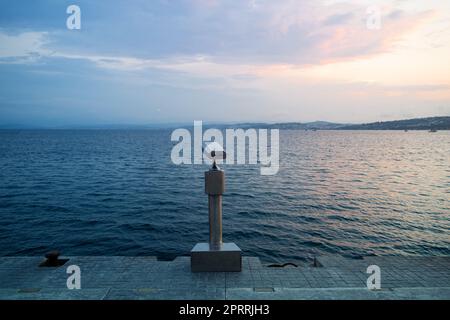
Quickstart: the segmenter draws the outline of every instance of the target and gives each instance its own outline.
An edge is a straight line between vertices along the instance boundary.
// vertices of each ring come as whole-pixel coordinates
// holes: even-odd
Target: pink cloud
[[[203,27],[201,36],[208,45],[201,53],[211,57],[217,61],[232,61],[264,63],[282,63],[299,65],[324,63],[348,60],[388,52],[406,35],[432,19],[436,15],[433,11],[409,13],[391,7],[382,9],[382,30],[369,30],[366,25],[367,15],[367,7],[361,4],[347,3],[324,5],[316,1],[294,1],[290,0],[270,1],[245,1],[231,2],[215,0],[196,0],[192,3],[204,8],[203,16],[208,23],[215,23],[211,25],[197,24]]]
[[[315,63],[330,63],[351,60],[358,58],[369,57],[375,55],[392,51],[396,46],[404,37],[433,19],[436,15],[435,11],[430,11],[409,15],[398,11],[394,11],[382,16],[380,30],[369,30],[361,17],[364,17],[363,12],[356,13],[351,21],[340,24],[320,27],[313,31],[310,36],[320,40],[313,44],[308,50],[310,55],[314,55],[316,59]]]

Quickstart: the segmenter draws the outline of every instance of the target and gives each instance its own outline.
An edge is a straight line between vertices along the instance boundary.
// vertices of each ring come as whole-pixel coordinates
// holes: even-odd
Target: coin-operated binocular
[[[204,150],[207,157],[213,160],[212,168],[205,172],[205,191],[208,196],[209,220],[209,243],[197,243],[191,251],[191,270],[194,272],[237,272],[241,271],[241,249],[234,243],[224,243],[222,240],[222,196],[225,191],[225,178],[224,171],[217,166],[216,160],[224,160],[226,157],[226,152],[216,143],[212,143]]]

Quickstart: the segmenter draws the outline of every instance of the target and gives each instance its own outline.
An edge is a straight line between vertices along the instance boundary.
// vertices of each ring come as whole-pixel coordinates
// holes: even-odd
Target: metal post
[[[209,243],[211,248],[215,250],[220,249],[222,242],[222,195],[208,195],[209,211]]]

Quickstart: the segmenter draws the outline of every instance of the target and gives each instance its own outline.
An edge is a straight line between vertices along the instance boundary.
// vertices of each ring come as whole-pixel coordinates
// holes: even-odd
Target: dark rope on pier
[[[267,266],[270,267],[283,268],[285,267],[291,265],[289,266],[299,267],[296,264],[292,263],[288,262],[290,263],[278,264],[272,264]]]

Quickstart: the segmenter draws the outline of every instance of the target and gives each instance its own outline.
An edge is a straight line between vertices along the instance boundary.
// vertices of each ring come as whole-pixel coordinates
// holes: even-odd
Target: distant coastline
[[[436,117],[418,118],[403,120],[390,121],[359,124],[349,124],[335,123],[323,121],[318,121],[306,123],[300,123],[296,122],[288,123],[280,123],[268,124],[260,123],[256,124],[248,123],[232,125],[241,128],[258,126],[260,128],[273,128],[293,130],[450,130],[450,116]]]
[[[372,122],[372,123],[353,124],[337,123],[324,121],[304,122],[286,122],[274,123],[256,122],[234,123],[212,123],[205,122],[205,127],[226,128],[240,128],[244,129],[249,128],[292,130],[402,130],[406,131],[411,130],[425,130],[429,131],[450,130],[450,116],[440,116],[436,117],[417,118],[401,120]],[[0,125],[0,130],[11,130],[42,129],[47,130],[51,129],[94,130],[99,129],[110,130],[114,130],[118,129],[125,130],[172,129],[181,127],[192,126],[192,123],[172,123],[170,124],[144,124],[140,125],[132,124],[115,124],[93,125],[48,126],[37,126],[16,124]]]

